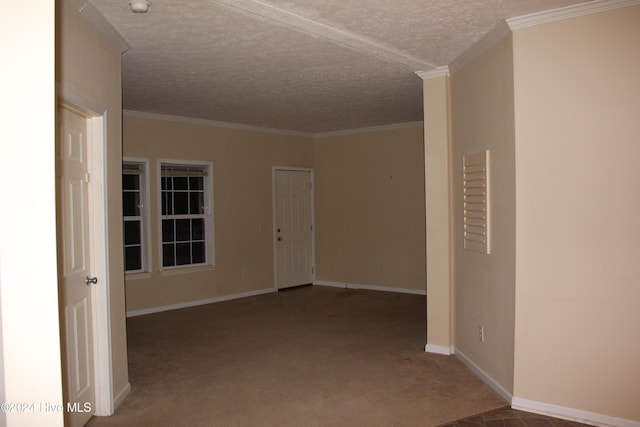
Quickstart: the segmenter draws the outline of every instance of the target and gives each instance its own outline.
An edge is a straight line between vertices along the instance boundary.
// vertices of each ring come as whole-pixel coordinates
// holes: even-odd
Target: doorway
[[[315,275],[315,263],[313,205],[313,169],[300,168],[273,167],[273,198],[274,220],[273,236],[274,242],[275,289],[281,289],[313,283]]]

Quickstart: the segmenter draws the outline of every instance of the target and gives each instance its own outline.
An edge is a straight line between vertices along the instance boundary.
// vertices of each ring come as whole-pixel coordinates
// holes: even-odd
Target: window
[[[211,165],[184,163],[161,163],[161,206],[162,264],[163,268],[208,264],[213,264],[213,232],[211,216]]]
[[[147,221],[146,197],[147,193],[146,182],[146,161],[125,161],[123,164],[122,181],[124,245],[125,272],[143,272],[148,271]]]

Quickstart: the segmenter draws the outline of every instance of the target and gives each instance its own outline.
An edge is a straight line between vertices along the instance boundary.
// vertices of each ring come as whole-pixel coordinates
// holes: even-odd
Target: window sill
[[[214,271],[216,266],[208,264],[203,265],[191,266],[183,266],[165,269],[160,271],[160,276],[167,276],[183,274],[197,273],[199,272]]]

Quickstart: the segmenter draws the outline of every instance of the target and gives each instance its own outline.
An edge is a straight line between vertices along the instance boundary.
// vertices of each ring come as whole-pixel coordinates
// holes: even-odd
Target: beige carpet
[[[425,353],[425,296],[318,287],[306,287],[282,292],[128,319],[129,363],[132,392],[112,417],[93,417],[90,426],[433,426],[505,406],[505,402],[454,357]]]

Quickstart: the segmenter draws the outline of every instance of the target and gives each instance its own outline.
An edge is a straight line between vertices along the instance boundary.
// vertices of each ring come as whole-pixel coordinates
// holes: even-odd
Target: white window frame
[[[149,160],[145,158],[129,157],[123,157],[123,166],[128,163],[142,165],[142,172],[140,175],[140,181],[141,203],[140,207],[141,233],[141,269],[137,270],[126,270],[126,258],[124,264],[126,276],[143,274],[151,272],[152,266],[151,255],[150,250],[151,246],[150,242],[151,234],[149,212],[150,203],[149,172]],[[125,218],[123,214],[123,230],[124,226]],[[124,237],[123,239],[123,253],[124,251]],[[124,192],[123,188],[120,192]]]
[[[157,163],[158,205],[158,245],[159,267],[160,271],[170,271],[199,268],[204,267],[210,267],[215,265],[215,249],[214,206],[213,202],[214,192],[214,186],[213,175],[214,171],[212,162],[194,160],[172,159],[159,159]],[[163,248],[162,221],[164,217],[162,213],[162,167],[165,165],[171,165],[189,167],[189,166],[205,168],[207,172],[204,178],[204,208],[205,230],[205,259],[204,263],[175,265],[171,266],[164,266],[163,257]],[[185,219],[191,215],[184,215]]]

